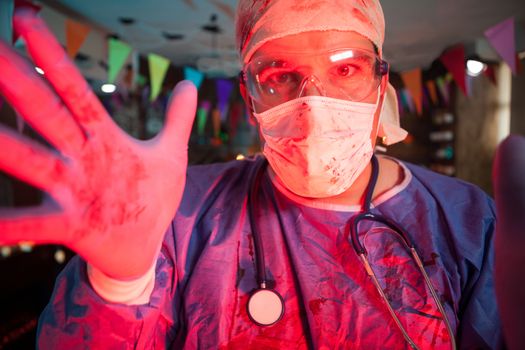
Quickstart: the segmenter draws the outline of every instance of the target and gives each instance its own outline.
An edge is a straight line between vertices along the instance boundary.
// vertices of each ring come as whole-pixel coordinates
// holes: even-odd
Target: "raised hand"
[[[78,253],[94,267],[113,278],[129,279],[141,276],[152,266],[160,249],[164,234],[178,207],[184,187],[187,162],[187,145],[195,113],[197,96],[196,88],[188,81],[177,85],[167,112],[165,129],[155,138],[148,141],[134,140],[118,128],[42,20],[33,12],[24,8],[14,14],[14,29],[24,38],[33,61],[45,71],[45,79],[41,78],[27,61],[16,54],[7,44],[0,42],[0,92],[27,122],[53,145],[57,151],[45,147],[0,126],[0,169],[46,192],[49,196],[42,206],[35,208],[1,210],[0,215],[0,244],[12,244],[23,241],[64,244]]]

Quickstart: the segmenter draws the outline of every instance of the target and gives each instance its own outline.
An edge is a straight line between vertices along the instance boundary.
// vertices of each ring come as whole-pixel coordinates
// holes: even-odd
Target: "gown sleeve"
[[[175,253],[171,226],[166,235],[155,269],[155,284],[149,303],[141,305],[127,305],[108,302],[101,298],[92,288],[88,280],[86,263],[78,255],[72,259],[58,277],[50,301],[40,316],[37,334],[37,349],[166,349],[174,342],[179,326],[177,298],[177,274],[175,266]]]
[[[494,275],[494,245],[495,223],[493,203],[492,200],[488,200],[492,213],[490,218],[486,217],[482,226],[484,230],[481,234],[483,238],[482,244],[484,245],[482,262],[480,266],[469,265],[467,260],[468,276],[460,305],[459,315],[460,321],[458,332],[458,349],[505,349],[499,314],[496,301]]]

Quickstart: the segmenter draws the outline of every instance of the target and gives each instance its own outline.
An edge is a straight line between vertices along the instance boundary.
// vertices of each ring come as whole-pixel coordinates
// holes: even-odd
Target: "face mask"
[[[259,123],[265,143],[263,152],[277,176],[288,189],[296,194],[304,197],[321,198],[341,194],[349,188],[366,167],[372,156],[373,150],[370,136],[373,128],[374,116],[379,100],[374,104],[348,101],[320,96],[307,96],[286,102],[259,114],[253,113]]]

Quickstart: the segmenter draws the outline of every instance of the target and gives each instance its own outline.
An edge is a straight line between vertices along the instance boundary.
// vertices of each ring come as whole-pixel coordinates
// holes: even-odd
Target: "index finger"
[[[15,31],[24,38],[29,52],[35,63],[44,70],[45,76],[56,91],[77,121],[88,131],[100,123],[108,124],[109,118],[105,109],[76,67],[71,61],[66,53],[42,20],[35,12],[27,8],[22,8],[15,11],[13,22]]]

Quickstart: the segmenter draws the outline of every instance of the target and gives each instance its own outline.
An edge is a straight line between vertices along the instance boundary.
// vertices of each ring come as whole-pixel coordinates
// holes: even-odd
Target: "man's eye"
[[[279,74],[274,74],[271,78],[272,81],[279,84],[283,84],[287,83],[291,81],[291,75],[288,73],[277,73]]]
[[[348,64],[344,64],[337,67],[337,74],[340,76],[344,77],[353,75],[355,73],[356,69],[355,67]]]

